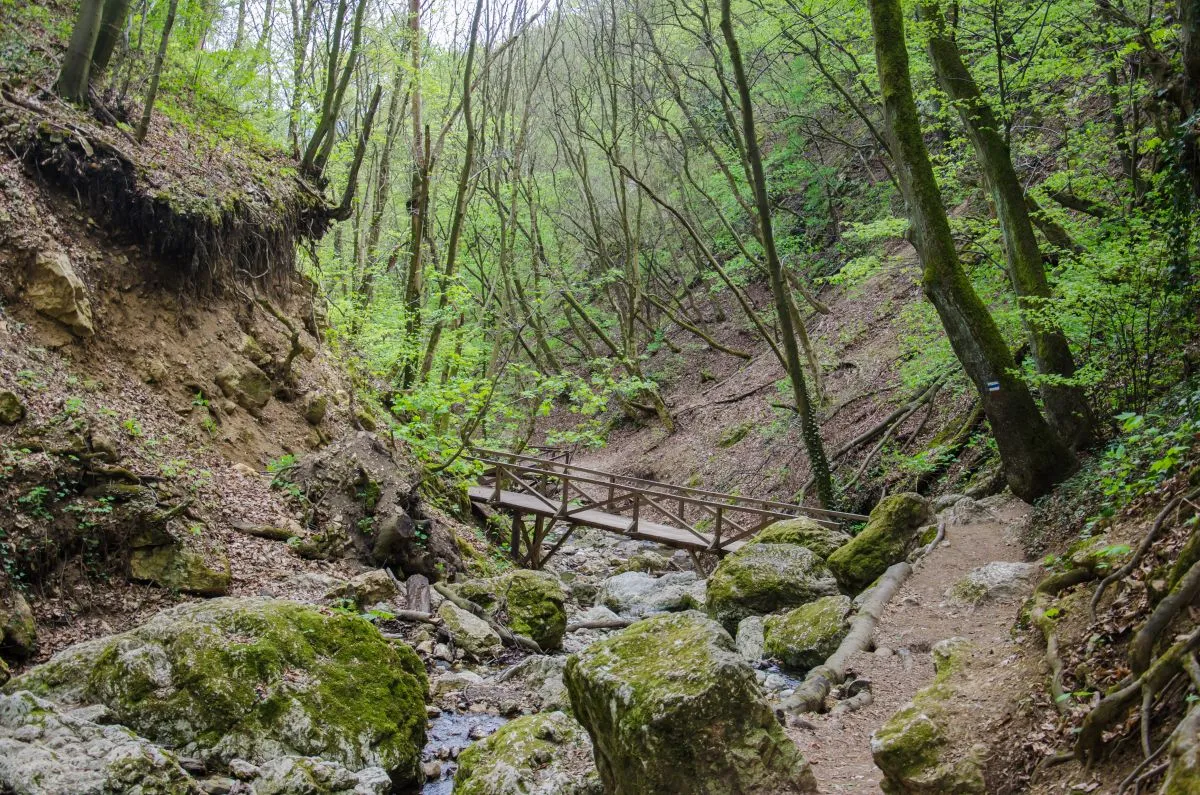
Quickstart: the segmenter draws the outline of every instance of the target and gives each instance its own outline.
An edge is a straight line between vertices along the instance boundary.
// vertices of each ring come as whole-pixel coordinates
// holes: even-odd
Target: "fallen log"
[[[821,710],[828,695],[832,688],[844,681],[849,660],[854,655],[867,649],[871,643],[874,632],[884,608],[912,572],[912,566],[907,562],[900,562],[888,568],[863,602],[853,621],[849,632],[836,651],[823,664],[810,671],[804,682],[782,705],[785,712],[792,715]]]
[[[603,620],[587,621],[567,625],[566,632],[572,632],[589,629],[620,629],[625,628],[633,624],[635,620],[629,619],[607,619]]]

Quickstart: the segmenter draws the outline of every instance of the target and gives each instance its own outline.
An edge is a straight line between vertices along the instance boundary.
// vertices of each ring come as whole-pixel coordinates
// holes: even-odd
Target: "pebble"
[[[468,732],[468,738],[474,741],[477,741],[485,738],[488,734],[487,730],[480,724],[476,724],[471,727]]]
[[[442,767],[440,762],[436,760],[432,760],[427,762],[422,763],[422,770],[427,780],[437,780],[441,778],[442,772]]]
[[[449,662],[453,661],[454,657],[449,648],[446,644],[440,643],[433,648],[433,655],[439,659]]]
[[[487,705],[483,703],[472,703],[468,709],[468,711],[472,713],[479,714],[487,712]]]
[[[426,713],[428,718],[437,718],[442,714],[442,710],[438,707],[434,705],[426,705]]]
[[[247,760],[234,758],[228,764],[229,772],[236,778],[243,781],[248,781],[258,777],[260,768]]]
[[[427,640],[420,643],[416,646],[416,651],[421,654],[428,656],[433,656],[435,648],[432,641]]]
[[[894,654],[893,650],[887,647],[883,646],[876,648],[874,654],[878,657],[882,658],[886,658],[890,657]]]

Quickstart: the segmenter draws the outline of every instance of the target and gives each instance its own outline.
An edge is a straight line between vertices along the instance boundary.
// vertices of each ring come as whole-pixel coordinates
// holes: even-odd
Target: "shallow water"
[[[444,748],[449,749],[451,757],[457,757],[457,752],[465,748],[475,742],[469,736],[472,731],[476,727],[486,735],[490,735],[507,722],[505,718],[486,714],[443,712],[440,716],[432,720],[432,726],[428,731],[427,743],[422,752],[422,761],[430,761],[439,758],[439,751]],[[453,788],[453,775],[457,767],[453,759],[443,759],[442,764],[442,775],[441,779],[426,781],[421,790],[421,795],[450,795]]]

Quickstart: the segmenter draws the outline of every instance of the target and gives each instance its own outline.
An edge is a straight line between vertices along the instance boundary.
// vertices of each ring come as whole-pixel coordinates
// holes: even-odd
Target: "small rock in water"
[[[428,656],[432,656],[435,650],[434,643],[431,641],[427,640],[420,643],[416,646],[416,651],[421,654]]]
[[[475,741],[482,739],[490,734],[482,724],[475,724],[468,730],[468,738]]]
[[[437,760],[433,760],[422,763],[422,770],[427,780],[439,780],[442,775],[442,764]]]
[[[483,703],[472,703],[468,709],[469,712],[477,714],[485,713],[487,710],[487,705]]]
[[[764,687],[769,690],[776,691],[787,687],[788,683],[786,679],[781,675],[772,673],[766,676],[764,682]]]
[[[426,713],[428,718],[435,718],[439,717],[442,713],[441,709],[434,705],[426,705]]]

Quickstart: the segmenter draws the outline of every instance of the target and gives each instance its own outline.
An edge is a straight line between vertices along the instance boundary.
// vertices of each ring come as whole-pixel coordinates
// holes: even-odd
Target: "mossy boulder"
[[[657,577],[640,571],[629,571],[608,578],[601,585],[596,601],[620,615],[634,617],[656,613],[698,609],[705,601],[705,582],[692,571],[668,573]]]
[[[788,543],[756,543],[745,546],[722,560],[708,580],[706,595],[706,611],[730,632],[735,632],[738,624],[743,618],[753,615],[765,615],[799,606],[838,593],[837,582],[830,571],[815,553],[804,547]]]
[[[758,533],[750,543],[793,544],[807,548],[824,561],[831,553],[851,540],[852,536],[839,530],[826,527],[808,518],[794,518],[773,523]]]
[[[304,415],[307,422],[313,425],[319,425],[324,419],[328,410],[329,400],[327,395],[319,391],[315,391],[307,394],[304,399],[303,406]]]
[[[521,717],[505,725],[492,735],[470,746],[460,754],[453,792],[457,795],[603,795],[604,789],[592,764],[591,745],[584,730],[566,714],[557,711]]]
[[[225,395],[251,414],[257,415],[266,405],[272,397],[273,385],[270,379],[258,366],[248,361],[230,363],[217,373],[214,379]]]
[[[905,559],[919,541],[920,530],[930,520],[930,506],[922,496],[914,493],[903,493],[884,498],[872,511],[866,526],[855,538],[832,553],[826,561],[842,588],[851,593],[861,592],[886,571],[888,567]]]
[[[314,757],[281,757],[262,765],[252,783],[252,795],[384,795],[393,791],[387,772],[377,767],[367,768],[361,771],[352,771],[339,764]]]
[[[225,598],[183,605],[161,612],[144,625],[127,632],[71,647],[7,684],[5,691],[28,690],[57,702],[106,705],[115,720],[155,742],[220,764],[236,757],[262,763],[283,756],[316,756],[355,770],[376,766],[384,768],[396,786],[408,786],[420,780],[420,750],[424,744],[426,679],[423,665],[411,647],[386,641],[372,624],[355,615],[328,614],[289,601],[245,598]]]
[[[815,777],[797,747],[787,738],[765,698],[749,665],[739,656],[728,633],[696,610],[650,617],[570,657],[564,677],[575,715],[591,737],[596,763],[607,794],[632,795],[685,792],[700,795],[816,793]]]
[[[500,636],[487,622],[470,612],[462,609],[447,600],[438,609],[438,616],[443,620],[445,628],[452,636],[456,645],[467,654],[479,660],[488,660],[498,655],[502,649],[502,642]]]
[[[671,566],[670,559],[659,553],[647,549],[634,554],[614,570],[614,574],[618,574],[633,571],[655,574],[666,572]]]
[[[14,589],[0,597],[0,652],[17,659],[24,659],[33,653],[37,644],[37,635],[35,618],[28,602],[20,592]]]
[[[493,578],[465,582],[455,587],[461,596],[482,607],[516,633],[530,638],[546,650],[561,648],[566,626],[565,604],[567,596],[559,580],[551,573],[521,569],[511,571]]]
[[[377,569],[357,576],[348,581],[338,584],[326,592],[326,599],[352,601],[359,609],[366,610],[379,603],[392,604],[400,598],[400,592],[394,577],[384,569]]]
[[[851,600],[842,594],[823,598],[780,615],[770,616],[764,621],[764,651],[766,656],[781,660],[787,667],[800,671],[805,671],[822,664],[836,650],[848,632],[846,619],[851,610]]]
[[[1132,550],[1128,545],[1114,543],[1107,533],[1078,540],[1069,547],[1065,556],[1071,567],[1088,569],[1099,576],[1105,576],[1125,564],[1132,554]]]
[[[24,404],[21,400],[14,392],[7,390],[0,390],[0,425],[13,425],[20,421],[24,418],[26,411]]]
[[[227,594],[231,583],[231,572],[229,559],[224,553],[215,551],[204,553],[175,544],[134,548],[130,554],[130,579],[150,582],[175,591],[206,596],[219,596]]]
[[[933,655],[936,673],[934,683],[917,692],[913,699],[892,716],[871,738],[871,750],[876,765],[884,774],[882,789],[892,795],[939,795],[943,793],[983,794],[987,792],[983,772],[988,748],[978,743],[961,750],[962,741],[971,739],[954,729],[950,721],[950,713],[956,701],[962,697],[950,679],[964,667],[971,652],[971,644],[960,638],[935,644]]]

